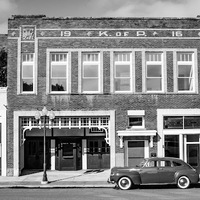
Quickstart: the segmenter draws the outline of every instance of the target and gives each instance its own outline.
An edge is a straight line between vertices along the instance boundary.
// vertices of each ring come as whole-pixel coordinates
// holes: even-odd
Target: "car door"
[[[145,165],[145,166],[141,168],[139,173],[140,173],[141,180],[142,184],[153,183],[159,183],[158,165],[158,161],[156,160],[149,160]]]
[[[159,183],[172,183],[176,180],[174,178],[175,170],[174,166],[173,166],[171,161],[169,160],[160,160],[158,169],[159,179]]]

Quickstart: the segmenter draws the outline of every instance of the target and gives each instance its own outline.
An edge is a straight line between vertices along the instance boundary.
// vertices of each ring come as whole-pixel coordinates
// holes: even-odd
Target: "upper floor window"
[[[178,91],[194,91],[195,87],[194,89],[194,54],[190,52],[178,52],[177,55],[177,83]]]
[[[25,93],[30,93],[34,92],[35,87],[34,82],[35,77],[34,66],[35,66],[34,59],[34,54],[32,53],[23,53],[22,56],[22,65],[21,80],[22,78],[21,87],[21,91]]]
[[[131,87],[131,54],[129,53],[124,52],[124,53],[119,52],[114,54],[114,88],[115,92],[131,92],[132,88]]]
[[[145,111],[143,110],[129,110],[127,111],[128,119],[128,127],[130,128],[137,129],[141,129],[145,128]]]
[[[150,52],[146,53],[146,91],[149,92],[159,92],[163,91],[163,54],[159,52]]]
[[[68,72],[68,64],[67,60],[68,58],[67,53],[51,53],[50,56],[50,91],[53,92],[67,92],[68,90],[67,82]]]
[[[82,92],[96,93],[100,91],[100,54],[98,53],[83,53],[82,56]]]
[[[128,120],[129,126],[129,127],[136,128],[144,128],[144,116],[129,116],[129,122]]]

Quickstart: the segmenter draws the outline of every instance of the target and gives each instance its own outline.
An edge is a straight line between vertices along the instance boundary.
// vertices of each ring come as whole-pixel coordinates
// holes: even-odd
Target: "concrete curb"
[[[115,186],[111,184],[112,185],[94,185],[86,184],[80,185],[82,184],[76,185],[78,184],[72,185],[74,184],[70,185],[58,185],[60,184],[56,185],[22,185],[19,184],[15,185],[0,185],[0,189],[5,188],[32,188],[48,189],[59,188],[112,188]]]

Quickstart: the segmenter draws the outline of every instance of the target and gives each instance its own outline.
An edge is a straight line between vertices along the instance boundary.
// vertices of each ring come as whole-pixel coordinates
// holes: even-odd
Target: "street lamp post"
[[[44,155],[43,170],[43,178],[41,182],[41,184],[48,184],[48,180],[46,170],[46,121],[49,116],[50,121],[51,119],[52,121],[55,117],[55,115],[53,111],[48,111],[46,107],[44,105],[44,107],[41,112],[37,111],[35,115],[35,119],[38,120],[43,118],[43,124],[44,136],[43,141],[44,139]],[[42,127],[42,124],[41,125]]]

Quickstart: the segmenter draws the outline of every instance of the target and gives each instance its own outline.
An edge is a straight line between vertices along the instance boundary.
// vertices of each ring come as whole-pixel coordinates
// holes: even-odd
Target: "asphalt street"
[[[41,199],[74,200],[81,200],[85,199],[90,200],[119,200],[159,200],[195,200],[199,199],[200,193],[200,189],[196,187],[193,187],[185,190],[176,188],[172,186],[160,187],[150,187],[144,186],[139,188],[133,189],[126,191],[110,188],[78,188],[46,189],[22,189],[17,188],[13,189],[6,189],[0,188],[0,200],[31,200],[35,199],[39,200]]]

